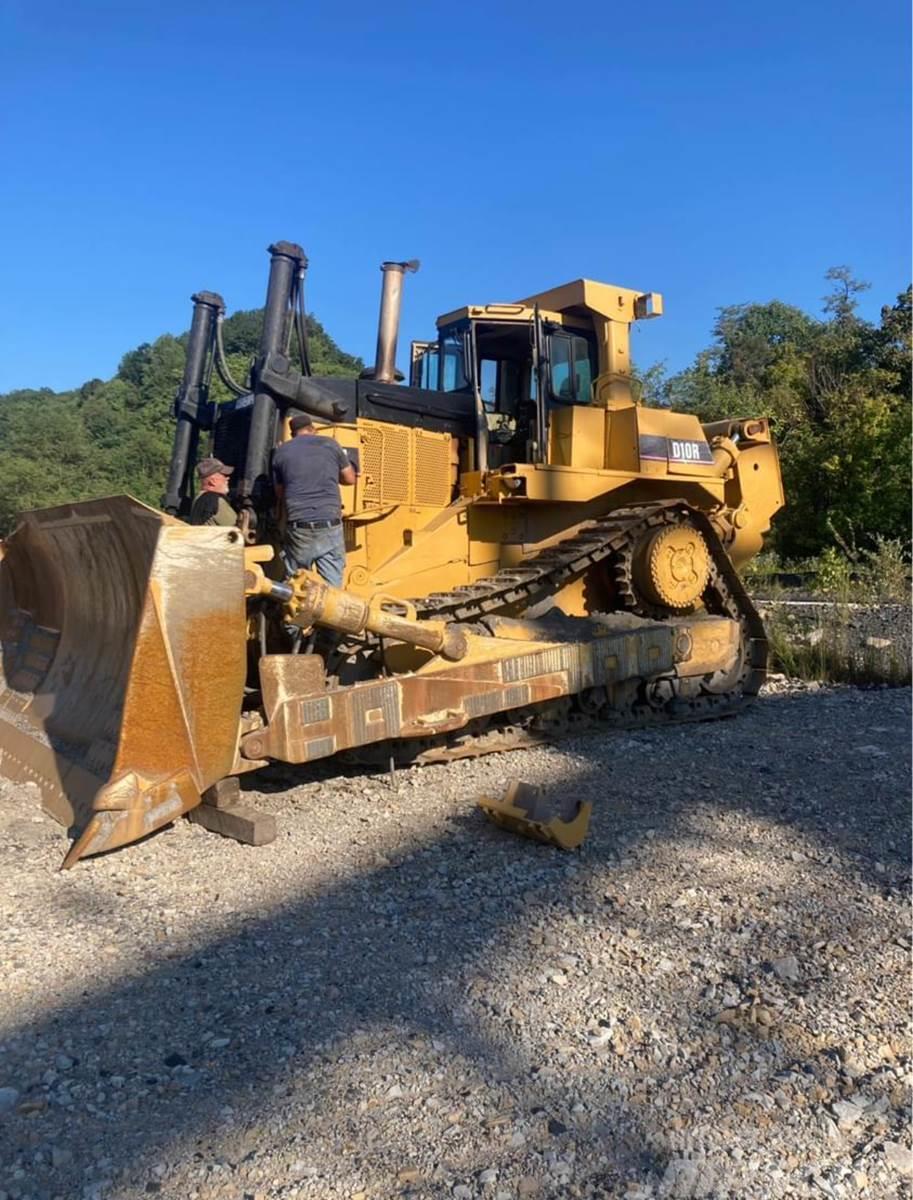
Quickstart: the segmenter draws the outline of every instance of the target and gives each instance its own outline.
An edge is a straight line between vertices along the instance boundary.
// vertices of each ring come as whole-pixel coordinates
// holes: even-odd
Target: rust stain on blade
[[[230,770],[235,751],[245,674],[243,551],[238,531],[211,527],[191,528],[124,496],[25,514],[0,559],[0,769],[18,778],[31,769],[49,810],[80,833],[64,863],[69,866],[81,856],[128,843],[169,822],[199,802],[200,792]]]

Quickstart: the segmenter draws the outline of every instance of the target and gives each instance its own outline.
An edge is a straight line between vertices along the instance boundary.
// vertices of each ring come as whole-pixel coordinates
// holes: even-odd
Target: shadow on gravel
[[[615,787],[618,801],[597,816],[595,833],[577,859],[507,837],[477,819],[416,846],[394,861],[341,878],[334,886],[259,915],[185,953],[154,946],[144,973],[26,1016],[17,1028],[4,1030],[4,1084],[15,1079],[34,1115],[3,1118],[0,1162],[51,1143],[68,1156],[66,1196],[91,1196],[92,1167],[107,1158],[102,1177],[130,1177],[132,1188],[173,1194],[149,1173],[154,1163],[199,1158],[200,1166],[213,1159],[210,1144],[232,1119],[266,1125],[301,1103],[335,1106],[350,1125],[350,1143],[335,1152],[372,1172],[380,1151],[362,1146],[353,1097],[345,1098],[345,1068],[338,1068],[340,1095],[301,1095],[300,1079],[318,1063],[331,1078],[352,1039],[381,1036],[394,1044],[419,1036],[427,1055],[456,1053],[498,1104],[510,1103],[516,1087],[539,1097],[526,1119],[567,1123],[572,1088],[585,1097],[590,1067],[560,1081],[529,1059],[517,1031],[524,1014],[505,1012],[487,1001],[486,981],[505,946],[536,956],[527,940],[530,928],[543,913],[615,929],[642,919],[598,906],[607,883],[631,852],[710,835],[690,821],[695,805],[737,809],[798,828],[821,855],[802,869],[844,872],[846,855],[864,853],[857,869],[866,883],[885,887],[872,856],[882,843],[907,836],[906,798],[876,788],[868,775],[868,800],[855,815],[824,786],[804,796],[765,746],[752,747],[746,733],[733,741],[702,726],[669,734],[579,741],[575,753],[584,762],[569,783],[582,793]],[[664,1163],[650,1153],[651,1134],[665,1119],[648,1105],[618,1099],[604,1104],[586,1137],[598,1139],[614,1180],[662,1174]],[[50,1067],[60,1046],[89,1047],[98,1062],[64,1069],[50,1092],[59,1102],[84,1085],[69,1107],[42,1108],[43,1079],[23,1077],[16,1065],[46,1048]],[[494,1160],[449,1151],[443,1137],[438,1157],[447,1178],[423,1191],[437,1196]],[[640,795],[624,797],[610,778],[614,752],[645,756]],[[74,899],[72,915],[87,921],[113,918],[118,901],[110,894]],[[808,780],[848,749],[819,745],[806,730]],[[12,1197],[59,1194],[28,1176],[0,1180]],[[645,934],[661,953],[663,925],[642,921]],[[206,1030],[229,1043],[216,1048],[200,1039]],[[692,1007],[682,1021],[712,1021]],[[122,1184],[97,1192],[103,1198],[121,1195]],[[241,1200],[247,1190],[238,1182],[229,1193]],[[111,1101],[122,1093],[130,1098],[121,1108]],[[239,1139],[237,1161],[249,1151]]]
[[[352,1034],[375,1029],[393,1045],[421,1036],[441,1044],[440,1055],[455,1054],[482,1087],[510,1089],[511,1080],[534,1078],[538,1068],[523,1053],[487,1036],[483,1026],[489,1014],[483,1001],[475,1028],[467,1008],[467,987],[495,940],[528,921],[538,906],[563,906],[567,861],[541,847],[522,847],[477,825],[454,857],[453,845],[436,841],[386,866],[344,881],[324,893],[269,912],[190,952],[166,957],[150,947],[155,960],[143,974],[53,1008],[3,1033],[4,1079],[19,1078],[15,1062],[38,1046],[51,1046],[46,1064],[53,1068],[58,1046],[74,1045],[75,1066],[62,1077],[65,1091],[78,1082],[88,1085],[89,1096],[137,1074],[145,1080],[142,1102],[117,1115],[88,1109],[85,1097],[68,1106],[2,1120],[0,1162],[12,1163],[17,1153],[52,1144],[68,1155],[69,1197],[94,1196],[82,1173],[106,1158],[105,1177],[128,1175],[137,1191],[155,1187],[154,1163],[180,1157],[213,1161],[208,1141],[225,1121],[225,1106],[265,1124],[302,1098],[296,1090],[295,1074],[343,1053]],[[621,1103],[602,1113],[601,1130],[616,1166],[638,1174],[654,1166],[638,1116]],[[84,922],[114,918],[117,903],[110,895],[74,897],[69,915]],[[33,1196],[31,1172],[18,1183],[0,1171],[0,1185],[15,1195]],[[540,1085],[538,1106],[542,1122],[558,1115],[547,1084]],[[27,1107],[44,1094],[39,1071],[22,1097]],[[213,1051],[200,1038],[207,1029],[231,1044]],[[97,1061],[90,1073],[81,1069],[79,1047],[90,1048]],[[538,871],[515,870],[517,854],[536,857]],[[328,1118],[339,1096],[306,1096],[322,1105]],[[489,898],[479,900],[480,874],[490,883]],[[471,1178],[456,1154],[450,1171]],[[356,1131],[350,1160],[359,1161]],[[102,1187],[99,1197],[122,1194]]]

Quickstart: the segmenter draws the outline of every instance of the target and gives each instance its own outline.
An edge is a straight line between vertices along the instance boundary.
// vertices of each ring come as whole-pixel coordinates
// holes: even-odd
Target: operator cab
[[[509,463],[546,462],[550,413],[556,408],[593,403],[592,385],[598,373],[598,353],[595,335],[584,316],[541,311],[526,304],[465,307],[439,319],[437,341],[412,343],[411,386],[427,390],[464,393],[483,408],[488,437],[488,466],[496,467]]]

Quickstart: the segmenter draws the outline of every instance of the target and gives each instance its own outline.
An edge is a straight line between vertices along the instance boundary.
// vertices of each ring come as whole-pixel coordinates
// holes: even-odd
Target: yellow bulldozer
[[[340,754],[364,763],[439,762],[554,738],[565,728],[629,726],[730,715],[751,701],[765,676],[765,632],[736,570],[757,552],[783,497],[776,447],[763,416],[700,424],[696,417],[637,402],[628,344],[632,323],[662,314],[662,296],[581,279],[508,303],[470,304],[438,318],[436,339],[413,345],[408,386],[394,365],[403,281],[419,264],[385,262],[375,364],[356,379],[315,377],[310,371],[303,289],[307,260],[299,245],[273,244],[261,340],[247,381],[233,379],[222,346],[223,299],[214,292],[196,293],[183,380],[175,404],[174,447],[161,511],[125,495],[26,512],[2,546],[0,569],[0,772],[39,785],[45,809],[75,837],[64,863],[130,843],[195,808],[208,788],[277,760],[300,765]],[[271,457],[300,411],[343,448],[358,472],[354,485],[342,487],[347,563],[342,590],[305,571],[288,574],[281,553],[283,523],[271,482]],[[237,527],[188,525],[197,458],[205,451],[232,465]],[[233,397],[214,404],[208,387],[215,368]]]

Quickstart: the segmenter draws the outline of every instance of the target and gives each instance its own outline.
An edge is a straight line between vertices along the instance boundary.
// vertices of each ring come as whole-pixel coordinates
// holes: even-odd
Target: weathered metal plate
[[[124,496],[27,513],[3,547],[0,562],[0,770],[9,777],[38,783],[46,810],[79,835],[64,863],[125,844],[167,823],[199,802],[200,792],[232,769],[245,677],[245,614],[242,541],[236,530],[213,527],[191,528]]]
[[[457,664],[433,658],[418,671],[328,691],[321,672],[283,656],[265,656],[259,661],[267,724],[241,739],[241,754],[250,759],[273,758],[295,763],[308,762],[344,750],[395,738],[423,738],[462,729],[473,719],[572,695],[589,688],[677,674],[702,673],[729,665],[738,642],[738,624],[726,618],[704,617],[658,622],[626,614],[596,618],[572,618],[542,623],[492,618],[493,638],[468,634],[469,654]]]
[[[305,762],[343,750],[394,738],[425,737],[463,728],[471,719],[569,695],[590,687],[674,671],[676,630],[670,625],[628,617],[616,627],[584,620],[573,626],[579,641],[548,642],[508,636],[485,637],[469,634],[470,653],[456,665],[436,658],[416,673],[360,683],[320,694],[321,679],[297,680],[279,656],[266,656],[259,662],[263,694],[267,698],[267,726],[242,738],[242,753],[249,758],[275,758],[290,762]],[[316,706],[317,697],[327,703]]]

